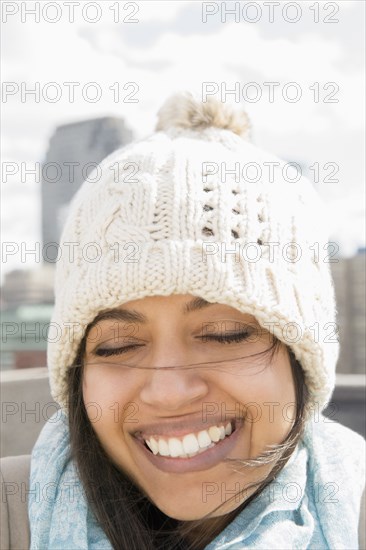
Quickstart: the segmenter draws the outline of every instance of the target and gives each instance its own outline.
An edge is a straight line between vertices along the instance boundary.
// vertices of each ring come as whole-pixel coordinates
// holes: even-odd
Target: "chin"
[[[158,507],[164,514],[173,519],[180,521],[193,521],[202,519],[213,510],[205,508],[201,510],[197,509],[192,509],[192,506],[190,504],[189,499],[185,499],[184,505],[183,507],[181,502],[174,505],[164,504],[166,505],[162,506],[157,503],[153,501],[154,505]]]
[[[178,502],[169,504],[165,501],[163,505],[160,505],[156,500],[152,500],[153,504],[157,507],[166,515],[173,519],[180,521],[192,521],[204,519],[210,519],[219,517],[225,515],[238,507],[241,504],[237,502],[235,504],[231,503],[226,503],[226,506],[222,501],[208,504],[209,503],[203,504],[193,507],[189,498],[184,498],[184,503]]]

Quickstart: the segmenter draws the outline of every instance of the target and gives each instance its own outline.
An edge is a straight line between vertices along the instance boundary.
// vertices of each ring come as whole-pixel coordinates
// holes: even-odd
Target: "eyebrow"
[[[114,309],[102,312],[94,319],[89,328],[91,328],[100,322],[108,320],[122,321],[127,322],[147,323],[148,319],[145,315],[135,310],[119,309]],[[200,310],[218,304],[209,302],[199,297],[197,297],[184,304],[182,311],[183,314],[187,314],[191,312]]]
[[[183,314],[187,314],[187,313],[200,310],[210,306],[216,305],[218,303],[211,303],[200,297],[196,297],[184,305],[183,310]]]

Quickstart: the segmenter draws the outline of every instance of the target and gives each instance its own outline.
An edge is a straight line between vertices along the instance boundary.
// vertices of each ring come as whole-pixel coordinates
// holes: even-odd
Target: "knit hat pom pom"
[[[213,127],[228,130],[244,138],[249,137],[250,126],[250,122],[246,112],[231,104],[224,103],[212,97],[208,97],[205,103],[189,92],[180,92],[169,97],[160,109],[158,113],[158,121],[156,127],[156,131],[165,131],[173,127],[198,130],[198,131],[209,127]]]

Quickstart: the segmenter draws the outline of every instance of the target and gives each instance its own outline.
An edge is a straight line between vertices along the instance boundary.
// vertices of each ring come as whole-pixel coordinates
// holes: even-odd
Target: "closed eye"
[[[209,334],[197,337],[197,338],[203,342],[213,341],[218,343],[223,344],[239,343],[245,340],[250,336],[250,332],[246,331],[242,332],[237,332],[221,334]],[[102,357],[108,357],[112,356],[121,355],[130,351],[136,350],[136,349],[144,346],[140,344],[134,344],[118,348],[101,348],[95,351],[95,355]]]
[[[95,355],[103,357],[107,357],[119,355],[126,353],[135,349],[144,346],[137,344],[132,344],[134,345],[130,345],[118,348],[101,348],[95,351]]]
[[[204,342],[211,341],[215,341],[219,343],[226,344],[235,343],[239,343],[247,339],[251,334],[247,331],[243,332],[237,332],[221,334],[209,334],[198,337]]]

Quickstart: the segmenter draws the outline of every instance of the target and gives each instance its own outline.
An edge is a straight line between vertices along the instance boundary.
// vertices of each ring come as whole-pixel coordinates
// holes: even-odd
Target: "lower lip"
[[[231,451],[235,446],[242,432],[243,424],[229,436],[215,444],[215,446],[202,453],[190,458],[172,458],[155,455],[147,449],[142,441],[138,439],[134,439],[146,458],[158,469],[165,472],[176,473],[182,473],[200,471],[206,470],[215,466],[221,462]]]

